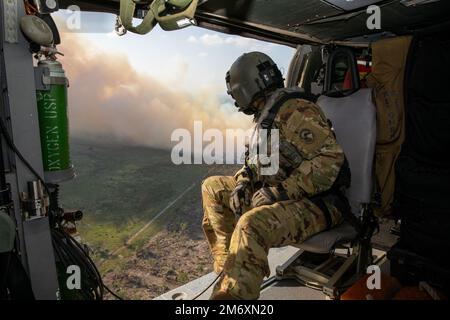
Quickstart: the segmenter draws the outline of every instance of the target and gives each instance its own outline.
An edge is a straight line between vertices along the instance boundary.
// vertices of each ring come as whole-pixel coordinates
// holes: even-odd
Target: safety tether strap
[[[120,21],[124,28],[129,31],[134,33],[141,34],[141,35],[146,34],[151,31],[157,22],[155,18],[154,12],[149,9],[146,15],[142,21],[138,26],[133,26],[132,22],[134,15],[136,7],[136,3],[132,0],[120,0]]]
[[[155,17],[161,28],[166,31],[178,30],[179,29],[195,24],[194,17],[198,3],[198,0],[193,0],[184,8],[180,11],[172,14],[161,15],[162,11],[157,9],[165,6],[165,0],[154,0],[151,6]],[[181,3],[184,1],[177,1]]]

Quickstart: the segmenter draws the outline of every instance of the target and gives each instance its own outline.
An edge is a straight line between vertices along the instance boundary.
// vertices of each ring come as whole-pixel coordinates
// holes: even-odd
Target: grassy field
[[[67,210],[78,209],[84,211],[84,217],[78,228],[83,238],[94,250],[95,258],[108,258],[108,253],[125,244],[129,237],[137,231],[155,215],[193,183],[199,181],[209,168],[202,166],[179,166],[172,164],[169,151],[147,148],[112,145],[100,145],[79,141],[74,141],[71,146],[72,160],[76,168],[77,178],[61,185],[61,203]],[[157,231],[159,221],[154,221],[153,232]]]
[[[150,299],[166,291],[211,271],[211,256],[201,228],[202,215],[200,185],[205,176],[215,174],[230,174],[237,168],[233,166],[174,165],[170,158],[170,151],[149,148],[113,145],[105,145],[82,141],[73,141],[71,145],[72,162],[76,166],[77,178],[61,185],[61,204],[67,210],[82,210],[84,214],[82,221],[78,223],[78,229],[82,239],[92,250],[92,255],[105,279],[106,283],[125,298],[134,299]],[[127,244],[128,240],[146,225],[148,226],[131,242]],[[162,209],[167,209],[157,219],[148,224]],[[178,200],[167,208],[174,200]]]

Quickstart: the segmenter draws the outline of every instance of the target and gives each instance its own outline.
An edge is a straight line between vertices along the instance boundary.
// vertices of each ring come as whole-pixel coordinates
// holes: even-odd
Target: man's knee
[[[267,214],[265,206],[262,207],[254,208],[242,215],[237,223],[236,227],[239,231],[244,232],[248,235],[253,237],[264,238],[268,236],[267,219]]]
[[[228,205],[226,200],[234,188],[234,178],[230,176],[212,176],[205,179],[202,183],[202,188],[201,186],[202,193],[202,197],[204,202],[206,201]]]
[[[207,178],[202,182],[201,191],[204,205],[208,205],[214,203],[220,202],[220,198],[219,194],[223,188],[220,180],[220,176],[212,176]]]
[[[212,176],[208,177],[202,181],[202,191],[209,191],[217,185],[219,180],[220,176]]]
[[[277,202],[271,205],[266,205],[254,208],[244,214],[239,220],[236,227],[237,230],[246,237],[250,237],[265,249],[273,246],[277,246],[281,240],[277,239],[279,238],[280,230],[292,229],[292,227],[287,227],[287,225],[293,223],[293,220],[290,215],[286,214],[286,207]]]
[[[223,176],[211,176],[202,181],[202,193],[206,193],[211,195],[215,195],[222,191],[229,189],[227,185],[227,181],[225,181],[231,177]]]

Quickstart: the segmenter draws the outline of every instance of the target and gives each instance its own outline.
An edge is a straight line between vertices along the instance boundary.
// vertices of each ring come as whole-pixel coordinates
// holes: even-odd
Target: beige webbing
[[[133,26],[133,19],[136,8],[136,2],[133,0],[120,0],[120,22],[127,31],[143,35],[151,31],[158,22],[162,29],[167,31],[176,30],[195,24],[194,17],[198,3],[198,0],[173,0],[168,2],[167,4],[165,0],[153,0],[150,5],[147,13],[140,24],[136,26]],[[173,5],[181,11],[172,14],[165,12],[168,5]],[[185,8],[181,8],[184,4],[186,4]]]
[[[157,22],[155,18],[154,14],[152,10],[148,10],[147,14],[139,25],[135,26],[134,27],[132,23],[136,7],[136,3],[132,0],[120,0],[120,22],[126,30],[134,33],[141,34],[141,35],[146,34],[151,31]]]
[[[158,11],[162,4],[165,4],[165,0],[155,0],[150,7],[154,8],[153,11],[155,18],[160,25],[163,30],[170,31],[179,29],[195,24],[194,17],[198,3],[198,0],[192,0],[188,6],[181,11],[173,14],[161,15],[161,11]]]

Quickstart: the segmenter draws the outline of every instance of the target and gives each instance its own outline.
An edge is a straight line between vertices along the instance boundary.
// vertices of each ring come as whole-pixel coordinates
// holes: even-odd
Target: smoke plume
[[[221,107],[221,93],[209,91],[199,91],[194,94],[180,91],[175,88],[169,88],[156,78],[150,76],[137,73],[128,61],[126,56],[115,53],[87,49],[90,47],[75,34],[64,34],[61,50],[65,55],[61,60],[70,82],[69,95],[69,112],[71,136],[80,138],[163,148],[167,148],[174,144],[170,141],[172,131],[178,128],[185,128],[192,131],[194,121],[202,120],[204,130],[211,128],[216,128],[220,130],[249,127],[249,120],[239,115],[235,112],[230,112]]]

